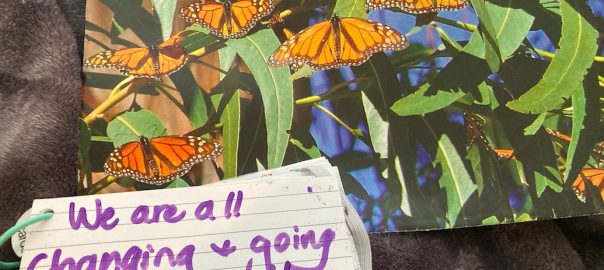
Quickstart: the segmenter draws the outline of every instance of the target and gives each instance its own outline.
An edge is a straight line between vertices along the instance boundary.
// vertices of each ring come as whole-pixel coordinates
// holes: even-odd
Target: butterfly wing
[[[407,48],[409,44],[406,38],[399,32],[384,24],[357,18],[344,18],[340,20],[339,36],[340,44],[339,66],[346,65],[356,66],[362,64],[374,53],[384,51],[398,51]]]
[[[442,10],[457,10],[462,9],[468,6],[468,0],[436,0],[436,7],[439,11]]]
[[[268,64],[274,67],[286,65],[291,65],[294,70],[301,68],[304,64],[308,63],[315,67],[327,66],[327,63],[335,63],[337,59],[335,55],[333,40],[330,36],[332,32],[332,28],[329,21],[313,25],[301,31],[287,40],[278,48],[275,51],[268,60]],[[332,43],[329,45],[326,43]]]
[[[226,39],[243,37],[248,31],[254,27],[258,20],[272,12],[274,5],[272,0],[243,0],[231,3],[229,11],[224,3],[213,0],[201,0],[200,2],[194,3],[185,8],[181,9],[181,16],[187,21],[191,23],[197,23],[206,28],[208,28],[213,35]]]
[[[375,9],[394,8],[401,8],[401,9],[405,6],[406,2],[405,0],[367,0],[366,3],[366,7],[369,9]]]
[[[105,51],[97,54],[87,59],[83,65],[94,68],[115,68],[121,71],[123,74],[137,77],[158,78],[164,75],[168,75],[178,70],[186,63],[187,55],[183,48],[179,45],[183,38],[176,35],[161,44],[155,50],[148,48],[130,48]]]
[[[223,29],[226,25],[226,9],[224,3],[213,0],[200,0],[180,10],[181,17],[190,23],[195,23],[199,24],[203,27],[209,29],[212,34],[217,36],[221,36],[223,32]]]
[[[575,192],[577,196],[580,200],[584,202],[586,198],[586,184],[585,180],[589,181],[592,185],[596,186],[602,197],[604,199],[604,169],[584,169],[581,173],[575,180],[572,185]]]
[[[145,156],[144,149],[140,142],[136,141],[124,144],[113,151],[104,164],[104,169],[106,173],[115,177],[129,177],[142,182],[151,181],[154,177],[152,170],[149,166],[149,161]]]
[[[231,7],[230,22],[231,28],[229,31],[228,27],[223,27],[223,38],[241,38],[253,28],[259,20],[272,12],[274,5],[272,0],[244,0],[233,3]]]
[[[465,8],[468,4],[467,0],[404,0],[405,4],[401,8],[403,11],[415,14],[421,14],[426,13],[437,12],[443,10],[456,10],[460,9]]]
[[[146,48],[125,48],[127,49],[110,50],[99,53],[85,60],[84,66],[95,68],[116,68],[126,75],[131,75],[139,77],[146,77],[155,74],[153,59],[152,60],[150,49]]]
[[[151,139],[149,145],[152,156],[157,169],[157,177],[146,183],[160,185],[171,181],[187,173],[194,165],[206,160],[213,159],[222,154],[222,146],[216,142],[193,136],[166,136]]]
[[[163,43],[159,45],[157,49],[158,51],[157,62],[159,66],[157,73],[157,77],[161,76],[168,75],[178,70],[185,65],[186,61],[188,60],[188,56],[181,44],[184,38],[179,36],[175,36],[167,40]]]

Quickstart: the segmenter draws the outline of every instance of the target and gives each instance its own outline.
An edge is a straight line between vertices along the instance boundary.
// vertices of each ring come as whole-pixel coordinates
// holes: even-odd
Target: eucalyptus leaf
[[[180,188],[186,187],[190,187],[190,186],[186,181],[181,178],[175,178],[170,184],[165,187],[165,189]]]
[[[572,94],[572,105],[573,111],[572,120],[572,133],[566,160],[566,169],[564,175],[564,182],[568,187],[574,179],[578,176],[581,170],[589,159],[590,155],[594,150],[594,147],[598,139],[601,134],[599,117],[601,104],[598,101],[599,93],[602,89],[598,87],[596,69],[594,68],[583,84],[579,85],[577,90]]]
[[[525,7],[531,5],[531,1],[529,0],[522,1],[508,0],[492,0],[486,2],[486,8],[490,17],[500,53],[503,60],[514,53],[525,39],[532,25],[533,25],[534,17],[525,10]]]
[[[463,161],[452,142],[446,134],[443,134],[439,140],[438,145],[439,148],[437,154],[436,159],[442,167],[442,175],[439,181],[441,188],[445,189],[447,200],[447,215],[450,227],[456,226],[459,216],[463,214],[463,207],[473,193],[477,190],[477,186],[472,180],[467,170]]]
[[[367,18],[367,11],[365,5],[366,0],[337,0],[334,8],[333,13],[341,17],[352,17]]]
[[[288,143],[288,135],[287,131],[291,126],[293,115],[293,85],[291,80],[289,80],[290,73],[287,67],[274,68],[268,66],[267,61],[274,50],[281,44],[271,29],[265,29],[240,39],[232,39],[227,41],[227,45],[236,51],[250,69],[259,87],[264,104],[265,112],[268,148],[268,167],[273,168],[281,166],[284,158]]]
[[[582,14],[590,14],[589,8],[585,2],[581,0],[561,0],[562,32],[562,36],[559,46],[560,48],[543,76],[543,79],[535,86],[516,100],[510,102],[506,105],[511,109],[519,112],[537,114],[559,107],[563,101],[571,96],[587,72],[592,63],[597,50],[597,40],[599,33]]]
[[[240,100],[239,93],[235,88],[235,92],[230,95],[225,95],[225,97],[231,96],[221,116],[220,121],[223,125],[222,133],[223,139],[223,154],[224,176],[226,178],[237,177],[237,166],[238,148],[240,129]]]
[[[170,38],[172,31],[172,25],[176,12],[177,0],[152,0],[154,11],[156,15],[159,19],[162,35],[164,41]]]
[[[493,21],[491,17],[490,11],[486,8],[485,0],[470,0],[472,6],[476,13],[480,21],[479,29],[484,40],[485,56],[486,61],[493,72],[497,72],[502,61],[502,59],[497,37],[498,32]]]
[[[137,111],[130,111],[117,116],[111,121],[109,123],[107,127],[107,135],[112,140],[115,147],[118,147],[125,143],[133,141],[137,141],[139,136],[143,136],[150,138],[165,135],[165,128],[157,116],[152,112],[145,109]]]
[[[527,126],[524,131],[524,135],[529,136],[535,135],[543,125],[544,122],[547,116],[547,113],[542,113],[530,124],[532,125]]]

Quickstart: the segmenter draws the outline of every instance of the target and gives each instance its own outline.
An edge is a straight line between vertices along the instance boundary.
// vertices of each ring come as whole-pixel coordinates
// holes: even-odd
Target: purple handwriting
[[[239,217],[240,215],[240,210],[243,198],[243,194],[242,190],[237,192],[237,197],[235,201],[235,205],[233,207],[233,201],[235,196],[235,192],[230,192],[227,198],[226,204],[225,207],[225,216],[228,220],[232,216]]]
[[[287,260],[284,266],[284,270],[320,270],[324,269],[329,258],[329,252],[332,241],[335,239],[335,231],[328,228],[321,235],[319,241],[316,240],[315,231],[311,230],[301,235],[296,234],[291,237],[287,232],[282,232],[276,235],[272,246],[270,240],[261,235],[259,235],[253,238],[250,244],[250,249],[255,253],[262,254],[263,256],[264,263],[259,265],[264,265],[266,270],[276,270],[276,267],[273,263],[271,257],[271,248],[273,248],[276,252],[281,253],[285,252],[291,245],[293,249],[297,250],[301,248],[306,250],[309,246],[315,250],[321,250],[321,256],[317,265],[312,267],[305,267],[297,266]],[[246,270],[252,270],[254,265],[253,258],[250,258],[247,263]],[[293,230],[298,233],[299,229],[296,225]]]
[[[144,223],[148,224],[160,222],[161,220],[160,216],[163,214],[162,219],[169,223],[175,223],[181,221],[185,217],[186,213],[184,210],[177,215],[176,214],[178,211],[177,206],[172,204],[165,204],[163,205],[157,205],[153,207],[152,214],[150,210],[149,206],[143,205],[137,207],[133,212],[131,216],[131,220],[133,224],[139,224]],[[150,214],[152,215],[150,218]]]
[[[163,247],[156,251],[150,244],[145,247],[131,246],[123,254],[117,251],[86,255],[79,258],[73,258],[63,254],[62,248],[55,249],[53,253],[38,253],[30,262],[27,269],[33,269],[37,267],[46,266],[53,270],[67,270],[92,269],[97,270],[119,269],[126,270],[158,268],[163,269],[170,267],[183,267],[188,270],[193,268],[193,257],[195,253],[195,247],[192,243],[184,247],[176,254],[168,247]],[[299,266],[290,261],[285,262],[283,270],[322,270],[326,267],[332,242],[335,238],[335,231],[331,229],[325,229],[317,240],[314,230],[310,229],[304,233],[300,233],[300,228],[294,225],[293,232],[280,232],[270,239],[262,235],[256,235],[249,243],[250,251],[261,256],[261,260],[252,256],[247,262],[246,270],[252,270],[255,266],[265,270],[277,270],[272,257],[276,253],[294,252],[298,250],[315,250],[321,254],[315,266]],[[95,199],[95,211],[89,218],[86,207],[80,207],[76,210],[75,202],[69,203],[69,224],[73,230],[78,230],[82,227],[89,230],[111,230],[117,226],[120,220],[115,216],[116,212],[113,207],[103,207],[101,199]],[[170,204],[163,204],[154,206],[142,205],[135,207],[130,216],[131,224],[149,224],[162,222],[177,223],[186,218],[187,211],[178,209],[178,205]],[[243,201],[244,195],[242,191],[228,193],[225,204],[224,216],[227,220],[233,217],[239,217]],[[198,204],[193,212],[196,220],[203,221],[207,220],[212,221],[216,220],[214,213],[214,200],[206,200]],[[237,246],[233,245],[230,240],[224,240],[221,247],[215,243],[210,244],[211,251],[219,256],[226,257],[238,251]],[[313,192],[312,186],[307,186],[307,192]]]
[[[79,230],[82,226],[89,230],[97,230],[99,227],[105,230],[111,230],[117,226],[119,222],[119,218],[115,217],[115,209],[112,207],[103,208],[101,200],[97,198],[95,201],[95,215],[89,220],[87,208],[81,206],[76,212],[76,206],[74,202],[70,202],[69,207],[69,224],[73,230]],[[137,206],[130,215],[131,224],[148,224],[161,222],[174,223],[179,222],[185,218],[187,214],[185,210],[179,211],[178,206],[173,204],[162,204],[153,206],[141,205]],[[224,211],[226,220],[232,217],[239,217],[244,195],[241,190],[236,192],[230,192],[227,197]],[[216,218],[214,214],[214,200],[207,200],[198,204],[194,212],[195,218],[201,221],[207,220],[214,221]]]
[[[69,221],[70,225],[73,230],[78,230],[82,225],[86,228],[90,230],[95,230],[100,227],[105,230],[110,230],[117,226],[120,218],[116,218],[112,221],[109,221],[115,216],[115,209],[112,207],[107,207],[107,209],[103,209],[101,200],[96,198],[95,202],[96,206],[96,215],[93,223],[90,223],[87,217],[87,211],[85,207],[80,207],[76,215],[75,210],[75,203],[70,201],[69,208]]]
[[[236,246],[231,246],[231,241],[229,240],[225,240],[222,247],[217,246],[214,242],[210,246],[213,251],[223,257],[227,257],[228,256],[236,251]]]
[[[212,221],[216,219],[216,218],[213,214],[214,203],[212,200],[208,200],[203,202],[199,204],[195,211],[195,216],[198,220],[202,221],[208,219]]]
[[[132,246],[122,256],[118,251],[104,252],[100,257],[96,254],[87,255],[82,257],[77,261],[71,257],[62,258],[62,249],[55,249],[51,260],[50,265],[47,264],[48,256],[46,253],[40,253],[33,258],[27,267],[28,270],[33,270],[38,266],[50,266],[49,270],[71,270],[90,269],[107,270],[111,269],[134,270],[140,269],[144,270],[149,269],[151,263],[155,268],[162,269],[166,269],[165,261],[171,268],[184,266],[188,270],[193,270],[193,256],[195,253],[195,245],[188,245],[183,248],[176,254],[168,247],[163,247],[155,253],[154,248],[148,244],[145,251],[138,246]]]

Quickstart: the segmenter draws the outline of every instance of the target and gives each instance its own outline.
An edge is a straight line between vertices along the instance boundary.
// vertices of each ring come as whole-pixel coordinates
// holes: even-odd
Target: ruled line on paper
[[[263,196],[250,197],[246,197],[245,200],[248,201],[256,199],[277,198],[283,197],[298,196],[310,196],[318,194],[338,193],[342,192],[339,190],[329,190],[325,191],[313,191],[312,193],[306,192],[295,193],[279,195]],[[200,200],[195,202],[176,203],[172,205],[180,206],[191,205],[196,205],[200,203]],[[117,210],[136,209],[140,204],[134,206],[112,207]],[[59,212],[54,212],[54,216],[55,215],[69,214],[69,211],[57,211]],[[216,203],[221,202],[226,202],[226,199],[220,199],[216,200],[212,200]],[[89,210],[87,207],[86,212],[94,212],[97,210],[90,208]]]
[[[47,249],[57,248],[62,247],[83,246],[103,244],[120,243],[125,243],[139,241],[152,241],[156,240],[177,239],[207,236],[222,235],[238,233],[252,232],[269,231],[273,230],[288,229],[292,226],[282,226],[280,227],[275,227],[267,228],[252,230],[248,230],[230,231],[218,233],[196,234],[191,234],[180,236],[174,236],[153,238],[137,239],[133,239],[113,241],[97,242],[81,244],[77,244],[54,246],[48,246],[36,248],[29,248],[26,246],[23,251],[29,251]],[[316,226],[341,225],[345,225],[344,220],[343,222],[327,223],[316,224],[296,225],[301,228],[304,228]]]
[[[206,251],[193,252],[192,254],[195,255],[210,254],[215,252],[211,249]],[[329,241],[332,245],[336,242],[341,243],[339,242],[348,241],[350,240],[347,238],[340,238]],[[51,264],[47,265],[39,265],[39,267],[47,267],[60,266],[58,265]],[[250,250],[252,249],[248,247],[244,247],[242,248],[238,248],[239,251]],[[97,263],[104,262],[109,262],[114,260],[105,260],[99,259],[101,260],[97,260]],[[158,257],[158,255],[149,255],[148,257],[149,259]],[[315,243],[325,243],[327,242],[321,241],[316,241]],[[266,247],[274,248],[276,246],[274,245],[270,245]],[[298,261],[296,262],[300,262],[302,261]],[[257,266],[259,265],[255,265],[253,266]],[[264,264],[259,264],[262,265]]]
[[[344,259],[350,259],[353,257],[351,256],[336,256],[332,257],[328,257],[327,259],[333,260]],[[317,260],[292,260],[291,263],[299,263],[312,262]],[[225,268],[209,268],[205,270],[223,270],[232,269],[235,267],[227,267]],[[252,267],[263,266],[267,267],[265,266],[268,264],[253,264]],[[45,266],[38,266],[41,267],[50,268],[54,266],[60,266],[58,265],[47,265]],[[247,265],[243,265],[241,266],[237,266],[234,268],[243,268],[247,267]],[[22,266],[19,270],[24,270],[28,269]]]
[[[35,231],[26,245],[22,264],[23,269],[91,268],[149,269],[193,269],[206,270],[251,269],[314,269],[336,270],[343,269],[359,269],[353,241],[345,218],[342,189],[338,177],[302,177],[283,175],[244,182],[233,181],[228,185],[219,184],[181,189],[36,200],[33,206],[33,212],[43,209],[54,209],[58,217],[31,227]]]
[[[278,213],[295,212],[307,211],[312,210],[322,210],[327,209],[325,210],[336,208],[341,208],[343,212],[343,206],[334,206],[318,207],[312,208],[292,209],[275,211],[263,212],[254,213],[246,212],[244,216],[266,215]],[[64,228],[49,229],[41,230],[32,230],[31,233],[39,233],[55,231],[74,230],[70,227],[66,227]],[[195,217],[187,219],[185,218],[178,222],[180,223],[182,222],[195,221],[200,221]],[[120,223],[120,226],[135,225],[140,225],[142,226],[150,224],[147,224]],[[227,219],[223,216],[215,216],[216,220],[221,219]],[[158,224],[165,223],[168,221],[158,221],[151,224]]]

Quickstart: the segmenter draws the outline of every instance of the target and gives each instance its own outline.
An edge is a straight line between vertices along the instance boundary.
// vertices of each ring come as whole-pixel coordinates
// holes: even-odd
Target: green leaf
[[[470,197],[477,189],[468,172],[463,161],[452,142],[446,134],[443,134],[438,143],[438,151],[436,157],[436,159],[442,167],[442,175],[439,181],[441,188],[445,189],[447,198],[447,214],[449,222],[449,226],[452,227],[456,225],[459,215],[462,214],[462,209],[464,205]]]
[[[336,4],[334,8],[333,13],[341,17],[352,17],[367,18],[367,11],[365,5],[366,0],[337,0]]]
[[[290,138],[290,142],[295,146],[302,151],[309,157],[312,159],[321,157],[321,153],[317,146],[313,144],[309,147],[304,146],[304,144],[299,140],[294,138]]]
[[[473,173],[477,187],[478,196],[481,197],[486,186],[490,184],[490,182],[497,181],[497,177],[496,172],[498,170],[496,162],[494,161],[493,154],[483,145],[481,145],[481,142],[476,141],[470,144],[467,151],[467,158],[471,164]]]
[[[494,33],[501,56],[504,60],[515,52],[523,41],[530,30],[535,18],[524,9],[525,6],[531,5],[531,1],[497,0],[486,1],[486,7],[493,26]]]
[[[382,118],[370,99],[366,95],[363,91],[362,94],[362,101],[367,121],[372,146],[374,151],[380,154],[380,157],[385,158],[389,158],[389,143],[390,139],[389,128],[389,123],[387,118],[385,119]]]
[[[113,25],[117,32],[117,27],[125,29],[130,28],[147,46],[156,45],[162,41],[162,29],[159,20],[147,11],[142,4],[142,0],[131,0],[127,1],[117,0],[101,0],[113,13],[115,22]]]
[[[502,62],[502,59],[497,38],[498,31],[496,29],[495,24],[491,18],[490,12],[487,8],[484,0],[470,0],[472,6],[476,13],[480,21],[479,29],[485,42],[484,44],[485,54],[485,58],[490,68],[493,72],[497,72]]]
[[[78,159],[80,166],[81,172],[86,179],[79,179],[80,183],[79,187],[83,187],[83,181],[86,180],[87,186],[91,185],[93,180],[92,177],[92,173],[90,159],[91,133],[91,131],[87,124],[80,118],[78,138],[78,146],[79,144],[78,153]]]
[[[223,154],[224,174],[224,178],[232,178],[237,176],[237,159],[239,138],[240,126],[240,100],[239,93],[236,89],[231,95],[225,95],[224,97],[231,97],[221,115],[220,121],[223,125],[222,133],[223,139]]]
[[[486,64],[483,59],[478,58],[465,52],[461,52],[430,82],[425,84],[417,91],[410,95],[404,97],[397,101],[391,108],[395,113],[401,116],[420,115],[435,111],[443,108],[451,104],[457,100],[465,96],[468,92],[477,91],[479,86],[490,73]]]
[[[185,36],[185,40],[182,45],[186,52],[191,53],[195,51],[217,42],[219,39],[213,35],[209,34],[208,30],[197,25],[195,25],[184,31],[183,34]]]
[[[186,181],[181,178],[177,178],[170,183],[170,184],[165,187],[165,189],[180,188],[186,187],[190,187],[190,186]]]
[[[547,114],[548,113],[542,113],[528,126],[524,129],[524,135],[526,136],[530,136],[534,135],[540,130],[543,125],[544,121],[546,120]]]
[[[115,147],[118,147],[125,143],[138,140],[139,135],[149,138],[165,135],[165,128],[157,116],[152,112],[145,109],[137,111],[130,111],[117,116],[107,125],[107,135],[112,140]]]
[[[506,105],[511,109],[519,112],[536,114],[545,112],[558,107],[565,99],[569,98],[573,91],[577,89],[577,85],[581,82],[592,62],[597,50],[597,46],[596,41],[598,37],[598,32],[582,14],[586,14],[589,8],[583,0],[561,0],[562,28],[562,37],[559,44],[559,49],[540,82],[518,99],[510,102]]]
[[[527,213],[523,213],[519,215],[515,214],[514,215],[514,222],[522,222],[532,221],[536,220],[534,219]]]
[[[495,225],[504,223],[506,222],[505,218],[503,221],[499,221],[499,219],[495,216],[491,216],[487,218],[483,220],[482,219],[481,225]]]
[[[205,124],[208,120],[208,110],[206,100],[206,92],[199,87],[190,69],[186,68],[183,68],[170,75],[171,80],[182,96],[183,104],[180,108],[190,121],[194,129],[198,128]]]
[[[401,195],[400,208],[406,215],[413,216],[410,197],[409,195],[409,191],[407,187],[407,182],[405,177],[406,175],[402,166],[401,165],[401,161],[399,156],[397,156],[393,159],[393,163],[388,166],[393,167],[389,173],[389,177],[391,180],[395,176],[399,183],[401,187]]]
[[[373,56],[365,63],[358,67],[352,67],[357,78],[365,78],[359,82],[358,88],[362,90],[362,101],[368,125],[372,145],[375,152],[380,154],[382,158],[389,158],[389,147],[394,147],[391,142],[392,135],[390,131],[389,123],[396,118],[389,109],[397,98],[401,96],[399,82],[391,64],[385,54],[379,53]]]
[[[162,35],[164,41],[170,38],[172,31],[172,24],[174,19],[174,15],[176,10],[177,2],[176,0],[152,0],[153,7],[156,15],[159,19]]]
[[[225,47],[223,48],[222,48],[218,51],[220,64],[220,69],[223,71],[229,71],[237,55],[237,52],[235,51],[230,47]],[[221,71],[220,76],[220,80],[221,80],[226,76]]]
[[[568,148],[566,163],[566,168],[564,176],[564,182],[568,187],[577,176],[588,160],[592,152],[600,134],[600,123],[599,118],[601,105],[598,101],[598,95],[601,90],[598,85],[595,68],[586,79],[583,84],[579,84],[578,89],[572,94],[572,106],[573,110],[572,121],[573,125],[572,130],[571,141]]]
[[[311,67],[305,64],[299,69],[290,76],[291,81],[296,80],[302,78],[310,77],[315,70]]]
[[[227,45],[236,51],[250,69],[260,89],[264,104],[265,112],[268,148],[268,168],[280,167],[283,161],[288,143],[288,135],[287,131],[291,126],[293,115],[293,84],[289,79],[290,73],[287,67],[274,68],[267,65],[267,61],[271,54],[280,44],[278,39],[272,30],[266,29],[247,36],[241,39],[232,39],[227,41]]]
[[[542,128],[536,135],[523,138],[526,145],[524,148],[517,150],[517,158],[524,166],[524,170],[527,175],[534,177],[534,186],[537,197],[542,197],[541,196],[548,186],[550,188],[556,192],[561,192],[563,188],[559,172],[557,168],[556,157],[551,140],[545,131]]]

